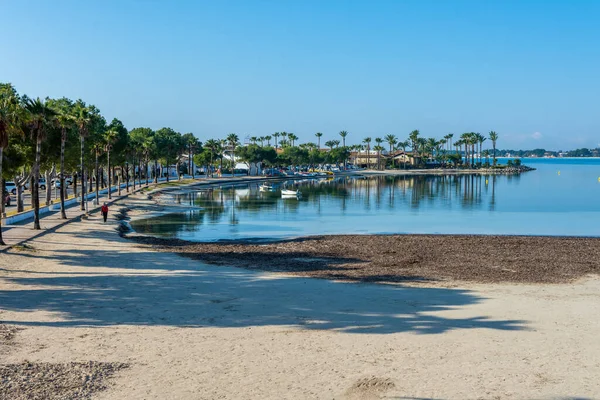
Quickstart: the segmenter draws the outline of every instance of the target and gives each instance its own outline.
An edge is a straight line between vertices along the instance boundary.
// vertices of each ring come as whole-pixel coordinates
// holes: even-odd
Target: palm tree
[[[317,137],[318,141],[317,145],[320,150],[320,142],[321,138],[323,135],[323,133],[318,132],[314,135]]]
[[[288,136],[289,139],[291,143],[292,148],[293,147],[295,143],[295,141],[299,139],[295,134],[291,133]]]
[[[85,210],[86,184],[84,177],[84,146],[85,138],[88,134],[88,127],[91,121],[89,110],[81,100],[78,100],[75,107],[75,122],[77,126],[80,138],[80,165],[82,192],[80,208],[83,212]]]
[[[475,137],[479,145],[479,161],[480,165],[482,161],[482,147],[483,143],[486,139],[484,136],[479,133],[476,133]]]
[[[60,174],[59,178],[60,186],[60,199],[61,219],[67,219],[65,208],[65,197],[66,189],[65,187],[64,172],[65,145],[67,137],[67,132],[74,127],[74,119],[72,115],[67,112],[66,108],[61,110],[57,110],[57,114],[56,121],[61,131],[61,139],[60,162]]]
[[[340,143],[340,141],[338,140],[332,140],[333,143],[336,148],[338,148]]]
[[[100,180],[99,163],[98,159],[104,147],[102,143],[101,142],[97,142],[92,145],[92,150],[94,154],[95,158],[95,201],[98,206],[99,204],[99,186]],[[141,187],[141,182],[140,185]]]
[[[204,146],[210,151],[210,164],[209,168],[210,176],[213,177],[212,169],[213,159],[213,154],[217,153],[218,150],[220,145],[218,141],[213,139],[208,139],[210,140],[207,140]],[[207,175],[208,177],[208,172]]]
[[[279,132],[275,132],[273,135],[273,136],[275,139],[275,149],[277,149],[278,148],[277,141],[281,134]]]
[[[271,147],[270,146],[270,142],[272,138],[271,134],[264,137],[264,138],[267,142],[267,146]]]
[[[345,147],[346,147],[345,141],[348,134],[348,132],[344,130],[343,130],[339,132],[340,137],[342,137],[342,146]],[[344,170],[346,170],[346,159],[344,159]]]
[[[386,149],[385,148],[379,144],[378,144],[372,148],[377,151],[377,161],[378,169],[382,169],[381,168],[380,160],[381,152]]]
[[[17,133],[21,134],[22,132],[20,128],[21,124],[21,111],[18,96],[12,93],[0,99],[0,204],[1,211],[0,214],[0,245],[5,245],[2,235],[2,225],[1,220],[4,209],[3,189],[4,189],[2,174],[3,153],[4,149],[8,147],[9,135]],[[11,90],[12,86],[7,89]]]
[[[32,193],[32,199],[34,207],[34,230],[41,230],[39,219],[39,176],[40,168],[41,146],[46,137],[46,127],[57,114],[53,109],[49,108],[45,102],[39,98],[35,99],[26,99],[25,108],[29,116],[29,126],[32,138],[36,143],[35,159],[33,168],[34,180],[34,185]]]
[[[437,142],[439,142],[434,138],[430,138],[428,139],[427,140],[427,144],[426,146],[429,150],[431,160],[432,159],[434,158],[434,150],[437,146]]]
[[[259,139],[259,140],[261,143],[261,147],[264,147],[265,136],[261,136]]]
[[[489,134],[489,138],[492,142],[493,150],[493,165],[496,166],[496,143],[498,139],[498,134],[494,131],[490,131]]]
[[[254,136],[250,138],[250,141],[253,143],[251,144],[256,144],[256,143],[258,140],[258,138]]]
[[[388,144],[390,153],[392,153],[394,149],[394,148],[398,141],[396,136],[392,134],[389,134],[385,136],[385,140]]]
[[[231,147],[232,149],[232,177],[235,177],[235,149],[239,142],[239,136],[234,133],[232,133],[228,135],[226,140]]]
[[[409,139],[411,143],[411,147],[413,152],[413,156],[416,160],[417,159],[419,158],[418,145],[420,132],[417,130],[413,130],[409,135]]]
[[[461,135],[461,141],[460,139],[461,144],[465,146],[465,164],[469,166],[469,153],[468,146],[471,140],[471,134],[469,133],[464,133],[462,134]]]
[[[365,148],[367,151],[367,168],[370,168],[370,149],[371,137],[365,137],[362,142],[365,144]]]
[[[376,147],[375,145],[374,149],[377,148],[375,147],[384,149],[383,148],[381,145],[382,144],[384,140],[381,138],[377,137],[376,139],[375,137]],[[377,168],[380,169],[381,169],[380,160],[380,155],[381,151],[380,150],[376,150],[378,151],[377,156]]]
[[[334,145],[335,147],[335,142],[332,140],[328,140],[330,141],[325,142],[325,146],[330,148],[330,152],[333,148]]]
[[[107,154],[107,163],[108,185],[108,199],[112,199],[111,190],[111,178],[112,176],[110,160],[110,153],[112,149],[113,143],[118,135],[118,131],[114,129],[110,129],[105,132],[103,137],[105,144],[104,148]]]

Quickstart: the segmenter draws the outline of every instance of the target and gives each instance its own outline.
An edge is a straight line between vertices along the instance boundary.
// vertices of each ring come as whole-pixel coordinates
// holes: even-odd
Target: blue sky
[[[200,138],[221,137],[231,132],[258,137],[278,131],[294,132],[303,140],[314,140],[315,131],[333,139],[341,129],[349,131],[350,142],[391,133],[403,139],[415,128],[427,136],[440,137],[448,133],[498,131],[500,148],[543,147],[556,150],[600,145],[600,106],[600,1],[336,1],[332,0],[208,1],[0,1],[0,38],[0,81],[13,83],[21,93],[36,96],[81,98],[98,106],[107,119],[120,118],[129,128],[170,126],[180,132],[193,132]]]

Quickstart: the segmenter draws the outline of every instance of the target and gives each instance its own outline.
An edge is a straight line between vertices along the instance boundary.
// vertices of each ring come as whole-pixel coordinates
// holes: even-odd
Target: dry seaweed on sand
[[[104,390],[108,387],[107,381],[118,371],[126,367],[126,364],[119,363],[97,362],[92,361],[83,363],[72,362],[68,363],[34,363],[26,361],[18,364],[0,365],[0,400],[47,399],[51,400],[66,399],[89,399],[94,393]]]
[[[264,243],[246,242],[224,242],[194,243],[176,239],[136,238],[139,243],[150,245],[156,250],[172,252],[211,264],[287,273],[302,276],[362,282],[407,282],[458,281],[489,283],[566,283],[593,274],[600,274],[600,238],[551,237],[463,235],[334,235],[330,236],[318,236]]]

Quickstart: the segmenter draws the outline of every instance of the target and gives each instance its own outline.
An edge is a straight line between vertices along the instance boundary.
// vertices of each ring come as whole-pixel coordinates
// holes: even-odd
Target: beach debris
[[[93,361],[85,362],[55,363],[36,363],[25,361],[21,363],[0,365],[0,400],[9,399],[13,400],[42,399],[56,400],[61,399],[90,399],[94,393],[104,390],[108,387],[107,382],[116,372],[127,367],[127,364],[114,362],[97,362]]]
[[[0,324],[0,344],[9,344],[15,337],[18,331],[22,329],[11,325]]]

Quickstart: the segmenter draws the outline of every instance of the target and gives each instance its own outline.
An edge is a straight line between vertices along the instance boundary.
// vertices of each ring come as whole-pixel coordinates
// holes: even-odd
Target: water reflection
[[[307,234],[330,233],[333,225],[337,226],[338,233],[367,232],[402,232],[406,227],[406,214],[494,211],[497,205],[496,194],[497,180],[511,178],[482,175],[462,175],[444,176],[421,175],[415,176],[343,177],[328,179],[310,179],[293,182],[275,182],[273,191],[261,191],[259,182],[164,194],[165,201],[179,205],[188,205],[195,208],[185,212],[165,215],[134,222],[133,227],[139,232],[170,237],[179,237],[196,240],[211,240],[253,237],[281,237]],[[283,187],[298,189],[302,194],[301,198],[282,198],[281,191]],[[377,228],[377,224],[385,224],[385,229]],[[394,231],[394,223],[400,227]]]

